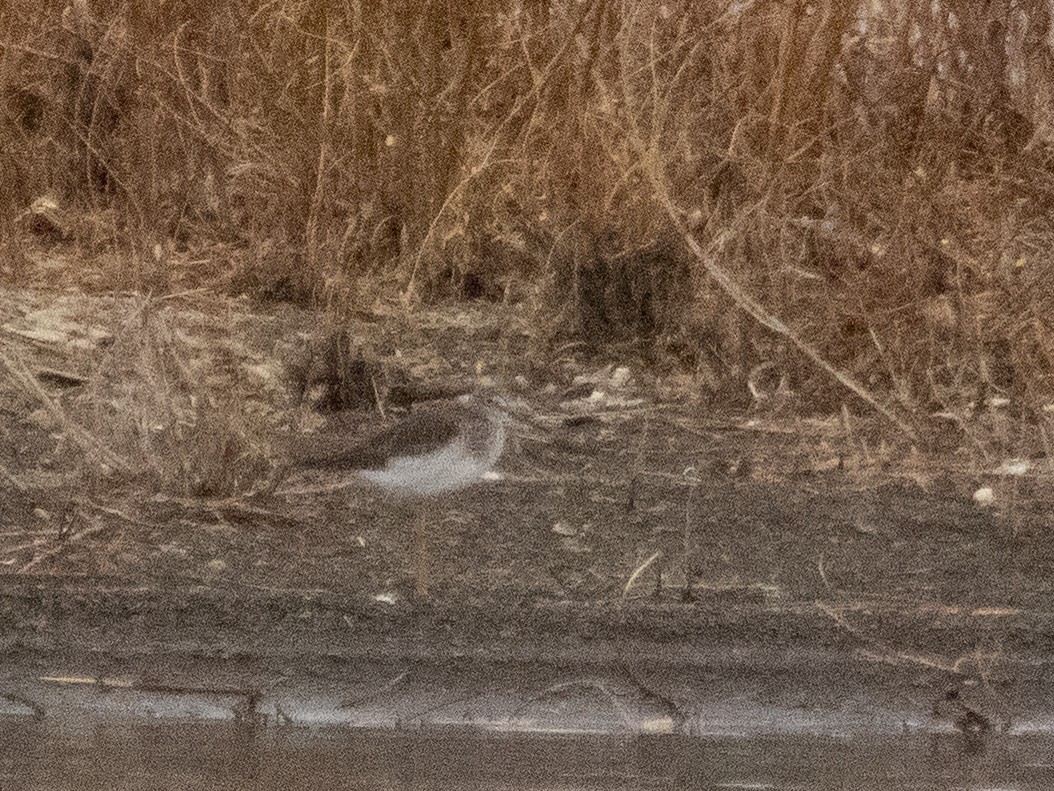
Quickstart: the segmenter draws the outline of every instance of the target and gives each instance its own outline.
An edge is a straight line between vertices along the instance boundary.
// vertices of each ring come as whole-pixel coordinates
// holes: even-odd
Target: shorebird
[[[415,558],[416,591],[421,598],[427,598],[429,590],[427,511],[424,502],[439,495],[460,490],[479,482],[494,470],[505,446],[507,415],[479,395],[464,395],[450,401],[431,402],[414,409],[406,418],[349,446],[336,449],[330,439],[299,459],[299,466],[355,476],[416,507]]]

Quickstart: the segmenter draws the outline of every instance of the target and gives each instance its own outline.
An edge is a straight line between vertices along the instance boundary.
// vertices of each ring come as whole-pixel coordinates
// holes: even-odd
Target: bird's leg
[[[416,591],[419,598],[424,599],[429,598],[429,556],[427,518],[427,510],[421,509],[417,513],[415,532],[415,565]]]

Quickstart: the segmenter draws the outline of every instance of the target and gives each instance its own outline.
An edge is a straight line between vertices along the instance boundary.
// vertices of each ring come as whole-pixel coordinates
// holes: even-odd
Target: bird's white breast
[[[393,493],[408,496],[430,496],[463,488],[478,482],[493,466],[501,454],[504,443],[504,427],[499,423],[484,455],[477,455],[469,449],[463,436],[459,436],[456,441],[429,453],[416,456],[397,457],[388,461],[385,467],[379,470],[366,470],[359,473],[361,477]]]

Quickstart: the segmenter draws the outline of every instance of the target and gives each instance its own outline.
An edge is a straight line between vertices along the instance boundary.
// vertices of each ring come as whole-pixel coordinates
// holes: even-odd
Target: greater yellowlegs
[[[480,395],[464,395],[454,400],[428,403],[416,408],[404,419],[350,446],[338,448],[320,446],[300,459],[301,466],[357,476],[396,497],[416,505],[415,570],[417,593],[427,598],[429,588],[427,513],[421,500],[460,490],[479,482],[492,472],[504,449],[506,434],[506,415]]]

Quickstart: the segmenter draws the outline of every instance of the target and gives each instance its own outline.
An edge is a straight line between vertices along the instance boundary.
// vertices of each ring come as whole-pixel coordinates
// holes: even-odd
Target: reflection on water
[[[750,739],[653,736],[635,738],[502,735],[473,732],[430,731],[375,732],[273,728],[257,732],[229,725],[106,726],[57,728],[52,724],[0,720],[0,791],[130,791],[170,791],[270,789],[464,790],[590,789],[976,789],[1048,790],[1054,787],[1054,740],[1034,738],[1004,739],[970,750],[958,736],[912,736],[872,741],[791,737]]]

